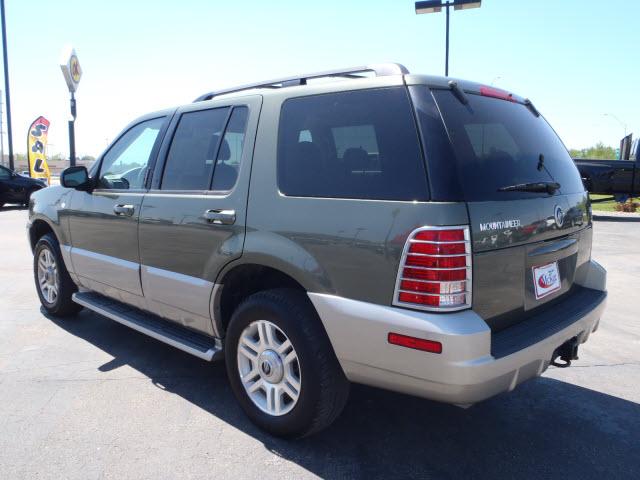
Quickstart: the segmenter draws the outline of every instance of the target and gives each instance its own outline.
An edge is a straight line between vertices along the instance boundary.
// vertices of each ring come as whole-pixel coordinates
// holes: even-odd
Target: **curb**
[[[597,211],[592,211],[592,216],[593,220],[606,221],[629,222],[640,222],[640,213],[613,212],[608,212],[596,213]]]

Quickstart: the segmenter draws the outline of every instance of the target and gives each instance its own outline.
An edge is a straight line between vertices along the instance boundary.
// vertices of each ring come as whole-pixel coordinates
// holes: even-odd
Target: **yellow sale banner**
[[[30,125],[28,136],[28,159],[30,175],[33,178],[46,178],[50,185],[50,173],[46,158],[45,150],[46,150],[48,132],[50,123],[46,118],[40,116]]]

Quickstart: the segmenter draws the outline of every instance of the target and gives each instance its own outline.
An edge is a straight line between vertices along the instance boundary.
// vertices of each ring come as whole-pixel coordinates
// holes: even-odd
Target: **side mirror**
[[[60,177],[60,184],[66,188],[73,188],[77,190],[89,190],[91,186],[90,178],[86,167],[82,166],[73,166],[75,167],[70,167],[61,172]]]

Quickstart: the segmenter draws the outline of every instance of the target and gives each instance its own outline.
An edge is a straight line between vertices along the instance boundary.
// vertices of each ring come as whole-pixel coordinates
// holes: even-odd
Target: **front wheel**
[[[304,292],[288,289],[275,289],[254,294],[242,303],[235,311],[230,322],[225,343],[226,368],[234,394],[250,419],[260,427],[272,434],[285,437],[302,437],[316,432],[328,426],[341,413],[348,396],[349,384],[340,366],[318,316]]]
[[[46,234],[37,241],[34,251],[34,277],[37,291],[41,304],[50,315],[61,317],[73,315],[80,311],[82,307],[72,301],[72,296],[77,290],[64,264],[57,239],[51,234]]]

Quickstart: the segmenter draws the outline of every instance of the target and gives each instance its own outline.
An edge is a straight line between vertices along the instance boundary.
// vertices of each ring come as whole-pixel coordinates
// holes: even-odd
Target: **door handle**
[[[221,225],[230,225],[234,224],[236,219],[236,215],[235,210],[207,210],[204,214],[204,218],[210,223]]]
[[[134,206],[132,205],[128,205],[118,204],[114,206],[113,210],[116,215],[123,216],[132,216],[134,212]]]

